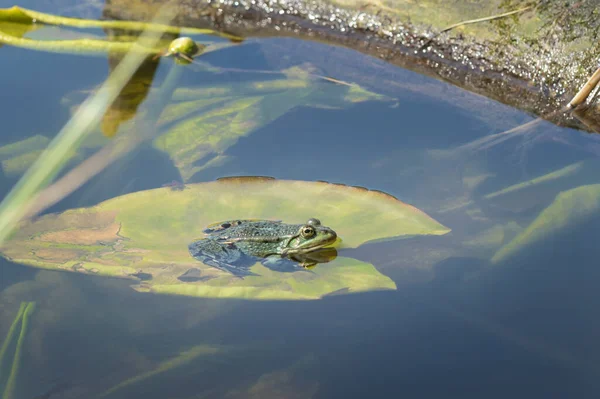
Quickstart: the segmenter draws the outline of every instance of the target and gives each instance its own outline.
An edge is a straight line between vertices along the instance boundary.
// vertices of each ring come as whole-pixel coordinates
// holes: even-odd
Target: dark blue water
[[[22,301],[38,303],[25,338],[14,398],[31,398],[51,392],[51,398],[168,398],[380,398],[395,397],[530,398],[599,397],[600,354],[597,288],[600,282],[598,238],[600,219],[593,201],[562,209],[565,218],[585,206],[590,211],[560,228],[557,219],[547,219],[544,236],[501,261],[492,264],[493,253],[536,220],[561,192],[600,182],[592,171],[492,201],[485,195],[584,160],[593,165],[597,139],[592,135],[543,123],[500,144],[456,153],[456,148],[531,120],[530,116],[500,104],[348,50],[287,39],[251,40],[240,46],[207,55],[203,60],[217,66],[273,71],[308,62],[321,74],[356,83],[371,92],[386,95],[390,101],[366,101],[333,109],[335,95],[320,103],[299,106],[241,138],[224,151],[230,162],[194,174],[188,182],[202,182],[229,175],[266,175],[284,179],[323,180],[383,190],[421,209],[453,230],[449,235],[370,244],[346,251],[345,255],[370,262],[396,282],[398,290],[333,296],[314,301],[252,301],[193,298],[144,294],[131,290],[129,281],[30,268],[0,260],[0,337],[5,337]],[[75,91],[88,90],[100,84],[109,72],[106,58],[60,55],[4,47],[0,48],[1,146],[39,134],[51,139],[69,118],[69,109],[61,100]],[[144,143],[48,211],[55,212],[95,204],[115,196],[158,187],[183,177],[168,155]],[[181,75],[180,86],[208,84],[224,86],[282,77],[238,72],[215,74],[190,70]],[[512,226],[491,244],[479,240],[494,226]],[[1,176],[0,190],[5,196],[19,176]],[[154,84],[162,82],[170,69],[170,62],[160,62]],[[179,355],[208,348],[205,354],[183,358]],[[332,83],[322,82],[324,92]]]

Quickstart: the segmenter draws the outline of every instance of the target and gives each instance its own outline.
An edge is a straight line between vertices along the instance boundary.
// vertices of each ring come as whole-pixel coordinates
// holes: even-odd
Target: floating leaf
[[[16,262],[42,268],[73,271],[101,275],[142,279],[134,289],[160,293],[209,297],[229,297],[253,299],[314,299],[339,290],[351,292],[379,289],[395,289],[394,282],[379,273],[373,265],[353,259],[339,257],[328,263],[318,265],[310,271],[287,273],[273,271],[258,263],[250,270],[257,275],[241,279],[196,261],[188,252],[188,244],[201,237],[204,227],[220,221],[236,219],[261,219],[282,220],[289,223],[301,223],[312,217],[320,218],[324,224],[334,229],[342,240],[342,247],[356,247],[367,242],[406,236],[448,233],[448,229],[419,210],[384,193],[363,188],[320,182],[277,180],[269,178],[225,178],[214,182],[189,185],[183,191],[164,188],[133,193],[106,201],[94,207],[71,210],[60,214],[52,214],[24,224],[10,241],[1,249],[2,255]],[[178,278],[189,274],[194,268],[194,279]]]

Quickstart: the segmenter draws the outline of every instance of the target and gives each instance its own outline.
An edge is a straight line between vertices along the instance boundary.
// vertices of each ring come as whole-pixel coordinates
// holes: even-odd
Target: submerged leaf
[[[245,83],[224,87],[213,87],[182,88],[175,91],[173,98],[177,103],[169,106],[161,118],[161,124],[179,120],[154,140],[154,147],[169,154],[184,180],[188,181],[197,173],[209,167],[208,163],[216,157],[223,161],[225,151],[243,137],[249,135],[279,118],[294,108],[302,106],[339,108],[366,101],[390,101],[390,98],[373,93],[354,85],[343,85],[306,78],[301,81],[296,74],[293,79],[285,79]]]
[[[186,366],[197,358],[200,357],[208,357],[221,354],[227,350],[227,348],[222,348],[217,346],[199,345],[189,349],[175,357],[159,363],[155,369],[146,372],[126,380],[105,391],[100,397],[109,397],[118,391],[126,390],[136,386],[147,384],[149,380],[154,379],[171,370]]]
[[[543,211],[539,215],[526,229],[506,245],[496,252],[492,259],[492,263],[498,263],[510,257],[523,249],[541,241],[555,233],[584,222],[588,218],[597,213],[600,208],[600,184],[596,184],[579,187],[560,193],[552,203]]]
[[[26,139],[0,147],[0,165],[1,163],[3,173],[7,176],[12,177],[22,174],[37,158],[46,147],[50,141],[46,136],[37,135]]]
[[[381,192],[361,188],[323,182],[290,181],[267,178],[224,178],[215,182],[187,185],[187,189],[176,191],[166,188],[138,192],[108,200],[94,207],[71,210],[57,215],[46,215],[33,222],[26,223],[1,250],[2,255],[16,262],[43,268],[65,270],[109,276],[136,278],[143,280],[135,288],[141,291],[194,296],[257,299],[314,299],[339,290],[351,292],[379,289],[395,289],[394,282],[377,271],[373,265],[353,259],[341,257],[308,271],[285,273],[273,271],[258,263],[250,269],[256,275],[241,279],[195,260],[188,252],[188,244],[202,237],[203,228],[219,221],[239,219],[259,219],[282,220],[288,223],[301,223],[315,216],[337,232],[344,247],[356,247],[367,242],[405,236],[448,233],[448,229],[417,209]],[[194,268],[193,278],[187,278]]]
[[[598,159],[594,158],[575,163],[541,176],[536,177],[527,181],[512,185],[501,190],[485,195],[482,199],[488,204],[492,206],[513,211],[519,211],[529,209],[541,204],[546,205],[550,203],[559,193],[572,188],[597,182],[597,172],[600,165]]]

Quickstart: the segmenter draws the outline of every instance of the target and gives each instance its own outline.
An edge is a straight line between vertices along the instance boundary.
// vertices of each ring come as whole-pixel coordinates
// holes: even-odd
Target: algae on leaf
[[[320,265],[309,271],[302,270],[291,273],[275,272],[258,263],[250,269],[256,275],[241,279],[195,260],[188,252],[188,244],[200,238],[204,227],[220,221],[236,219],[258,219],[281,220],[288,223],[300,223],[312,217],[320,218],[324,224],[335,230],[341,238],[343,247],[356,247],[370,241],[420,235],[442,235],[450,230],[419,210],[384,193],[363,188],[323,182],[290,181],[266,178],[227,178],[213,182],[188,185],[186,190],[175,191],[165,188],[138,192],[111,199],[91,208],[74,209],[60,214],[46,215],[34,221],[23,224],[15,236],[0,249],[2,255],[16,262],[42,268],[135,279],[139,282],[134,288],[139,291],[192,296],[256,299],[316,299],[336,291],[352,292],[395,288],[395,283],[370,264],[341,256],[328,263]],[[179,278],[192,270],[201,277],[186,281]]]

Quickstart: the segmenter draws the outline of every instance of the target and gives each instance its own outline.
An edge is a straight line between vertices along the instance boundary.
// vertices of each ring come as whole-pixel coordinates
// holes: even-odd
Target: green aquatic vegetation
[[[313,354],[309,354],[302,357],[297,361],[288,367],[271,371],[263,374],[249,385],[242,388],[230,388],[225,396],[229,399],[266,399],[275,398],[298,399],[305,399],[312,398],[317,393],[320,384],[317,376],[311,373],[318,365],[318,358]]]
[[[274,73],[288,78],[228,84],[219,86],[213,85],[205,85],[189,87],[176,87],[169,102],[163,108],[149,109],[145,106],[136,117],[142,120],[158,116],[157,128],[153,137],[149,136],[143,140],[152,140],[154,148],[168,154],[180,173],[184,181],[190,180],[195,174],[208,168],[220,166],[233,159],[224,153],[242,137],[247,136],[298,107],[313,107],[338,109],[350,107],[357,103],[369,101],[394,102],[392,98],[375,93],[353,84],[335,83],[311,74],[296,67]],[[85,92],[75,92],[66,96],[61,102],[66,106],[75,110],[78,99]],[[98,145],[103,144],[98,138],[101,134],[94,134],[83,144],[91,146],[89,140],[94,139]],[[123,135],[133,129],[131,125],[124,125],[120,132]],[[162,88],[149,90],[149,96],[156,96],[158,91],[164,91]]]
[[[133,389],[136,385],[148,383],[148,380],[156,378],[162,374],[187,365],[199,357],[205,357],[213,355],[221,354],[227,350],[217,346],[200,345],[191,348],[183,352],[177,356],[162,362],[155,367],[154,369],[136,376],[128,379],[105,391],[100,397],[108,397],[122,390]]]
[[[13,342],[13,338],[16,332],[24,312],[27,306],[27,302],[23,302],[20,306],[18,313],[12,324],[4,341],[0,350],[0,381],[2,386],[5,386],[5,378],[2,377],[4,373],[4,366],[7,360],[6,358],[9,346]]]
[[[540,213],[534,221],[511,241],[497,251],[492,258],[492,263],[499,263],[528,247],[543,240],[555,233],[566,230],[571,227],[584,222],[592,216],[596,214],[600,208],[600,184],[594,184],[579,187],[560,193],[550,205]]]
[[[13,157],[25,154],[34,151],[40,150],[45,148],[50,141],[47,137],[40,135],[35,135],[35,136],[13,143],[5,145],[0,148],[0,160],[4,161]]]
[[[121,61],[107,80],[93,96],[89,97],[30,168],[0,204],[0,245],[9,236],[16,225],[29,211],[32,199],[56,176],[69,160],[69,156],[76,149],[98,124],[110,104],[115,100],[122,89],[145,59],[145,55],[138,52],[129,52]],[[160,33],[145,32],[139,38],[139,42],[155,44],[160,40]],[[167,20],[164,13],[156,18],[156,22],[162,22]]]
[[[508,223],[495,225],[483,231],[478,232],[476,236],[470,237],[462,244],[474,252],[483,252],[486,254],[493,253],[503,245],[508,243],[519,233],[523,230],[516,222],[510,222]]]
[[[358,102],[373,101],[392,101],[389,97],[380,95],[354,85],[344,85],[316,80],[308,76],[300,80],[296,72],[293,79],[282,79],[236,84],[223,88],[213,86],[184,88],[177,89],[173,96],[175,102],[166,109],[160,121],[175,122],[159,135],[153,143],[156,148],[169,154],[174,164],[179,170],[184,181],[188,181],[197,173],[212,165],[201,160],[219,156],[219,165],[224,162],[224,152],[241,138],[272,122],[297,107],[347,108]],[[194,113],[194,105],[198,107]]]
[[[40,135],[35,135],[35,136],[13,143],[0,147],[0,163],[2,167],[2,170],[6,176],[14,176],[22,174],[27,168],[42,152],[50,141],[47,137]]]
[[[28,330],[29,320],[35,308],[35,302],[25,302],[20,305],[18,313],[9,330],[0,350],[0,387],[4,387],[2,394],[2,399],[11,399],[15,398],[15,391],[21,365],[22,352],[24,343]],[[12,362],[9,361],[8,357],[11,346],[14,346],[14,354],[12,358]],[[16,343],[14,343],[15,337],[20,324],[21,328]],[[6,366],[10,363],[9,374],[5,375]]]
[[[355,85],[338,84],[317,79],[294,68],[280,72],[290,78],[238,83],[220,86],[210,85],[178,88],[173,92],[172,101],[162,110],[151,110],[154,115],[159,114],[158,131],[152,145],[158,150],[168,154],[179,171],[184,181],[190,180],[195,174],[210,167],[220,166],[231,159],[223,153],[242,137],[247,136],[298,107],[347,108],[359,102],[373,101],[392,102],[391,98],[374,93]],[[62,102],[71,107],[76,101],[76,95],[70,94]]]
[[[11,159],[1,162],[3,172],[7,176],[16,176],[22,174],[41,154],[43,150],[39,150],[37,151],[33,151],[26,154],[21,155],[13,157]]]
[[[536,177],[526,181],[512,185],[501,190],[487,194],[482,199],[486,202],[492,205],[515,211],[531,208],[540,204],[548,205],[559,193],[576,187],[595,183],[597,180],[597,172],[599,164],[598,159],[591,159],[571,164],[541,176]]]
[[[128,42],[90,39],[85,38],[72,40],[31,40],[23,37],[27,32],[44,25],[63,26],[81,28],[124,29],[122,30],[153,32],[160,34],[165,33],[193,35],[216,35],[238,41],[242,40],[239,37],[206,29],[200,29],[188,27],[177,27],[157,22],[148,23],[128,21],[91,20],[56,16],[14,6],[7,9],[0,9],[0,43],[29,49],[63,53],[123,53],[136,52],[147,55],[159,55],[163,50],[163,46],[156,46],[157,43],[132,41]]]
[[[141,275],[149,276],[132,287],[138,291],[191,296],[256,299],[316,299],[333,292],[343,290],[351,292],[396,288],[394,282],[380,273],[372,264],[341,256],[310,270],[287,273],[273,271],[258,263],[249,269],[256,275],[240,279],[195,260],[188,252],[188,244],[202,237],[202,228],[216,222],[235,219],[268,219],[296,223],[320,216],[324,224],[334,229],[342,240],[340,248],[354,248],[368,242],[419,235],[442,235],[450,231],[421,211],[386,194],[361,188],[323,182],[292,181],[263,178],[229,178],[213,182],[187,185],[186,190],[176,191],[164,188],[138,192],[111,199],[91,208],[76,209],[56,215],[48,215],[23,224],[12,240],[1,248],[2,255],[16,262],[43,268],[134,279]],[[178,278],[193,269],[201,277],[196,281],[183,281]],[[63,246],[66,244],[76,244],[89,250]]]

